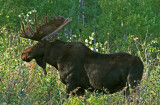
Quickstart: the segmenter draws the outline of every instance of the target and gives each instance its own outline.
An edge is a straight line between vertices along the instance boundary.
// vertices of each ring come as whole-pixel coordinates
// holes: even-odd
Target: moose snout
[[[22,57],[21,57],[23,61],[26,61],[27,60],[27,56],[26,55],[22,55]]]
[[[26,60],[26,56],[22,54],[21,58],[24,62]]]
[[[32,60],[31,57],[25,54],[21,54],[23,55],[21,57],[23,61],[30,62]]]

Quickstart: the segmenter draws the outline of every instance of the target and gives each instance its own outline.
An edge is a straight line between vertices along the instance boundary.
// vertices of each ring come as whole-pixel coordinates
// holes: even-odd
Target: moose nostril
[[[23,54],[22,56],[22,60],[25,61],[26,59],[26,58]]]
[[[25,61],[25,57],[23,57],[22,60]]]

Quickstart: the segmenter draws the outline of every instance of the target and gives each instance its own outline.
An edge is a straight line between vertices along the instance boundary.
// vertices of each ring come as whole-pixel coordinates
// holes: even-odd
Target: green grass
[[[8,33],[3,33],[3,37],[0,37],[0,80],[0,104],[4,105],[7,104],[17,105],[20,104],[28,105],[35,104],[45,104],[54,105],[58,104],[71,105],[77,104],[75,105],[92,104],[96,105],[111,104],[137,104],[137,100],[140,104],[145,104],[152,105],[150,104],[159,105],[160,103],[160,69],[159,62],[154,62],[160,59],[153,59],[153,61],[148,60],[149,58],[153,58],[151,53],[147,53],[151,47],[147,46],[140,48],[143,50],[139,50],[139,47],[137,47],[138,55],[141,56],[145,66],[144,73],[142,81],[140,85],[140,90],[139,95],[135,93],[131,94],[133,102],[130,102],[126,100],[125,101],[121,92],[118,92],[114,94],[105,94],[107,95],[97,94],[87,92],[85,96],[81,98],[77,97],[71,97],[71,98],[67,100],[66,98],[65,87],[60,81],[58,71],[50,66],[51,65],[47,65],[47,69],[48,75],[45,77],[41,68],[36,64],[34,60],[29,63],[23,62],[22,62],[21,58],[21,54],[24,49],[29,46],[29,41],[24,39],[20,39],[17,34],[13,34],[11,39],[11,35],[8,35]]]

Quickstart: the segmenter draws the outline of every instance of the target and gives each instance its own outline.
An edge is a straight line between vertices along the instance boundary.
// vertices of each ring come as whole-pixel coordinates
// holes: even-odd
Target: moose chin
[[[140,82],[142,78],[144,66],[142,62],[139,57],[126,53],[122,52],[111,54],[103,54],[95,52],[90,50],[87,46],[80,42],[66,42],[58,40],[58,35],[61,29],[73,20],[70,18],[58,17],[54,17],[48,21],[47,17],[43,16],[44,23],[41,25],[37,22],[36,17],[36,12],[34,20],[35,20],[36,31],[35,33],[30,25],[28,17],[27,20],[27,27],[25,30],[22,23],[21,37],[30,39],[38,41],[38,43],[24,50],[22,54],[22,60],[28,62],[29,62],[33,59],[35,59],[38,65],[43,68],[44,74],[47,75],[46,67],[46,63],[47,63],[55,67],[58,71],[60,75],[61,82],[66,85],[67,97],[76,95],[81,96],[85,95],[85,90],[90,90],[92,91],[97,90],[101,92],[105,93],[104,89],[108,89],[108,93],[114,93],[121,90],[125,89],[124,94],[127,97],[130,93],[129,88],[135,89]]]

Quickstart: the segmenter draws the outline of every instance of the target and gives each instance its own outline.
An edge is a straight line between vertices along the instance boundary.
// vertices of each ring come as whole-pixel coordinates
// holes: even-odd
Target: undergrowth
[[[28,40],[18,38],[18,34],[8,33],[6,30],[0,38],[0,96],[0,104],[4,105],[7,104],[17,105],[20,104],[28,105],[35,104],[33,105],[39,104],[62,105],[60,104],[69,105],[75,105],[73,104],[79,105],[88,104],[97,105],[102,104],[100,105],[107,104],[148,104],[148,105],[152,104],[156,105],[160,104],[160,71],[159,60],[160,62],[159,55],[159,47],[157,47],[158,40],[156,39],[147,41],[147,40],[142,41],[136,38],[132,35],[127,39],[129,40],[124,39],[116,40],[120,43],[114,45],[116,49],[115,52],[121,51],[119,49],[126,52],[133,53],[141,58],[145,66],[143,78],[139,87],[139,92],[131,94],[130,98],[131,98],[132,102],[125,99],[121,92],[118,92],[114,94],[107,94],[103,95],[101,94],[91,93],[86,91],[86,95],[83,97],[77,97],[77,96],[66,99],[65,85],[60,82],[58,71],[53,67],[47,64],[47,72],[48,72],[47,76],[43,76],[43,70],[36,64],[33,59],[30,63],[22,62],[21,57],[22,52],[25,48],[30,46],[30,41]],[[95,34],[92,34],[85,42],[87,46],[93,50],[100,51],[98,52],[108,53],[113,52],[108,47],[108,49],[104,46],[108,42],[103,43],[97,42],[99,43],[92,43],[93,38],[90,38]],[[120,45],[118,44],[123,44],[121,48],[116,46]]]

